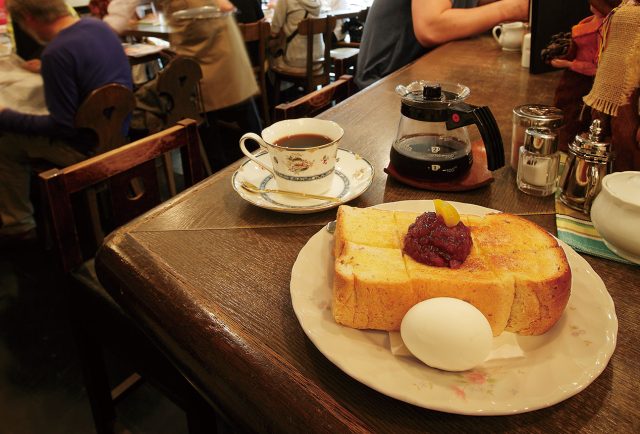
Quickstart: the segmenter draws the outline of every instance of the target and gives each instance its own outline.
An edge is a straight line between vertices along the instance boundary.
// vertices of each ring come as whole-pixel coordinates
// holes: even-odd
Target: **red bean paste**
[[[456,269],[460,267],[471,251],[472,241],[469,228],[460,221],[456,226],[448,227],[440,216],[433,212],[427,212],[418,217],[414,223],[410,225],[404,240],[404,252],[417,261],[427,265]]]

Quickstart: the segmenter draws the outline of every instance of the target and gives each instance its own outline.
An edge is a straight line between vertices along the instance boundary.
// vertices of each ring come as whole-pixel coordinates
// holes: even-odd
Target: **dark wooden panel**
[[[540,53],[543,49],[547,47],[552,36],[558,33],[571,31],[571,27],[576,24],[584,18],[592,14],[589,9],[589,2],[584,0],[532,0],[531,5],[531,48],[530,71],[535,74],[547,72],[557,69],[543,62]]]

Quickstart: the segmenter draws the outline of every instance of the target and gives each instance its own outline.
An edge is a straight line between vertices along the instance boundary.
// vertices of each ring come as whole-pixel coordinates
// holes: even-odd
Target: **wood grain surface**
[[[618,348],[603,373],[586,390],[552,407],[519,415],[495,417],[470,417],[431,411],[390,398],[357,382],[327,360],[306,337],[293,312],[289,289],[291,269],[300,249],[323,225],[335,218],[335,209],[311,215],[282,214],[257,208],[241,199],[231,188],[231,174],[239,167],[236,163],[112,234],[98,255],[97,266],[101,280],[120,304],[127,310],[209,401],[216,404],[244,430],[262,432],[376,432],[393,433],[416,432],[638,432],[640,428],[638,373],[640,369],[640,307],[640,268],[584,256],[602,278],[614,300],[619,321]],[[358,152],[374,164],[376,174],[370,190],[349,204],[362,207],[390,201],[440,198],[479,205],[523,215],[555,234],[554,204],[552,198],[537,198],[520,193],[515,186],[515,174],[507,167],[494,172],[495,181],[486,187],[467,192],[437,193],[413,188],[389,179],[382,169],[387,165],[400,114],[400,101],[394,92],[395,86],[419,79],[461,82],[471,88],[470,104],[489,105],[498,121],[505,144],[510,143],[512,108],[522,103],[551,103],[558,73],[533,76],[519,66],[520,54],[503,52],[489,35],[447,44],[322,114],[322,118],[335,120],[346,130],[341,146]]]

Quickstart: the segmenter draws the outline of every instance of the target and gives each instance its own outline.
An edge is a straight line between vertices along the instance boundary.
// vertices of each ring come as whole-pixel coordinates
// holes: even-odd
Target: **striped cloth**
[[[627,264],[633,264],[612,252],[605,244],[602,238],[593,225],[588,216],[571,209],[564,205],[557,196],[555,200],[556,218],[556,222],[558,238],[565,242],[577,251],[595,256],[604,258]]]

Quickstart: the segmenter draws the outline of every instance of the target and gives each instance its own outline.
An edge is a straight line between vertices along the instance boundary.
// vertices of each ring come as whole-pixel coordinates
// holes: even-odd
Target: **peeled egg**
[[[462,371],[470,369],[480,364],[487,358],[492,346],[492,332],[489,323],[483,314],[474,306],[464,301],[454,298],[441,297],[425,300],[415,305],[405,315],[401,324],[401,337],[409,351],[417,358],[429,366],[449,371]]]

